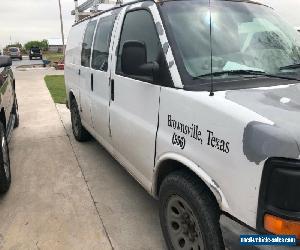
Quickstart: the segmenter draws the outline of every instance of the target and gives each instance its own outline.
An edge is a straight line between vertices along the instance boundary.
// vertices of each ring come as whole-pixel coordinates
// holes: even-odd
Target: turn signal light
[[[298,241],[299,239],[300,241],[300,221],[298,221],[286,220],[272,215],[266,214],[264,217],[264,228],[269,232],[278,235],[295,235]]]

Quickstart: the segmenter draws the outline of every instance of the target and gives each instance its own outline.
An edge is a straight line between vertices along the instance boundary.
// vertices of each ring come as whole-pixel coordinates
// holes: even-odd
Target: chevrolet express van
[[[66,51],[65,80],[74,136],[79,141],[85,141],[91,135],[99,141],[153,197],[159,199],[161,226],[168,249],[224,249],[224,247],[240,249],[240,234],[260,234],[293,235],[300,240],[300,34],[277,16],[271,8],[251,1],[182,0],[178,1],[141,1],[125,4],[97,14],[73,25],[69,37]]]

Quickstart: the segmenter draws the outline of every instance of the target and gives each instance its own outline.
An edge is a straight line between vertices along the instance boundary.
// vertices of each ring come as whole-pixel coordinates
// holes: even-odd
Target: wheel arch
[[[215,198],[221,210],[225,211],[229,211],[229,206],[227,201],[222,191],[217,183],[199,166],[192,161],[183,156],[173,153],[167,153],[159,158],[155,165],[153,182],[152,185],[152,192],[155,197],[158,198],[159,190],[163,180],[167,176],[171,173],[178,170],[185,170],[198,177],[201,182],[208,187],[212,194]]]
[[[67,103],[68,101],[68,106],[70,106],[71,100],[75,99],[76,103],[77,101],[76,96],[73,90],[74,89],[70,89],[68,92],[68,98]]]

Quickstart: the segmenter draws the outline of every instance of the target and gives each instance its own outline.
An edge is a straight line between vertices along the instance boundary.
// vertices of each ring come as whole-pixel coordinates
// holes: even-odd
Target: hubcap
[[[8,152],[7,144],[4,136],[3,135],[2,142],[2,146],[3,158],[3,162],[5,174],[7,179],[11,178],[10,177],[10,166]]]
[[[175,249],[200,250],[204,250],[204,244],[203,237],[199,225],[193,212],[191,208],[188,204],[184,199],[177,195],[172,195],[168,201],[167,206],[166,216],[167,220],[167,226],[171,241]]]

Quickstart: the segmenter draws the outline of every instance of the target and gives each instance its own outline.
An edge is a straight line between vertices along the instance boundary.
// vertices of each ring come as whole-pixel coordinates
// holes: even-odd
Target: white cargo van
[[[65,80],[74,136],[79,141],[87,140],[91,134],[109,151],[152,196],[159,199],[161,226],[167,245],[171,249],[221,249],[230,242],[232,249],[234,244],[240,249],[240,234],[291,234],[300,239],[300,61],[300,36],[293,28],[285,24],[269,7],[251,1],[230,1],[187,0],[183,1],[141,1],[123,5],[101,13],[77,23],[72,27],[68,40],[65,65]]]

